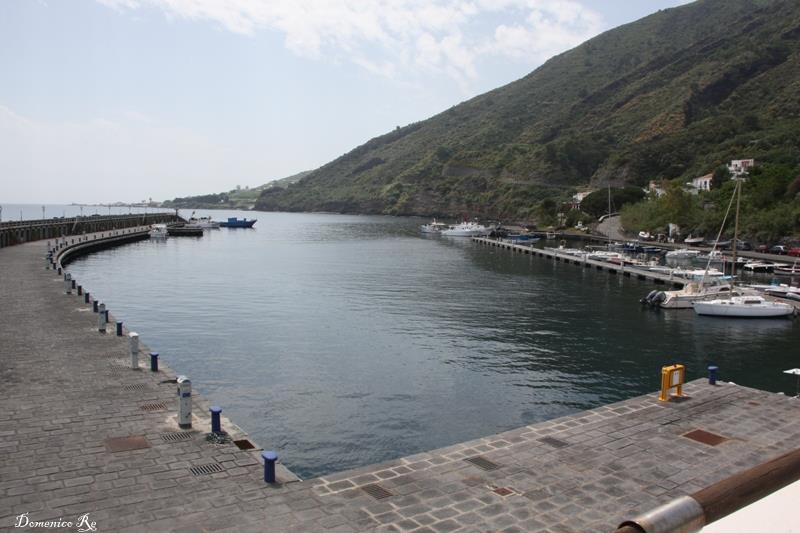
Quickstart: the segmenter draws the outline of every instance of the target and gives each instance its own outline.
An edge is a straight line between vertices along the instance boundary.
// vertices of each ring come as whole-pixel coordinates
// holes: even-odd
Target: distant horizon
[[[68,4],[9,0],[0,23],[0,44],[11,53],[0,56],[0,67],[14,83],[0,85],[0,180],[9,202],[39,204],[77,196],[88,204],[130,203],[151,197],[157,201],[230,191],[238,185],[252,188],[324,165],[369,140],[399,127],[424,120],[453,106],[525,76],[549,59],[603,32],[687,0],[655,0],[633,4],[619,0],[511,0],[499,4],[480,0],[439,0],[365,4],[356,9],[345,2],[319,4],[319,0],[188,0],[178,3],[161,0],[79,0]]]

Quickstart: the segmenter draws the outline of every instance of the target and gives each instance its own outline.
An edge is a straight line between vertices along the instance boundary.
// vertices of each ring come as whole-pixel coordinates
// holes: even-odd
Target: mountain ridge
[[[451,216],[474,215],[522,219],[533,219],[542,200],[565,196],[576,187],[604,183],[641,185],[651,179],[672,179],[708,173],[728,158],[797,159],[800,147],[785,138],[800,125],[799,78],[800,4],[786,0],[701,0],[695,3],[665,10],[611,30],[553,58],[519,80],[470,99],[432,117],[378,136],[314,171],[286,190],[264,190],[256,205],[256,210],[321,211]]]

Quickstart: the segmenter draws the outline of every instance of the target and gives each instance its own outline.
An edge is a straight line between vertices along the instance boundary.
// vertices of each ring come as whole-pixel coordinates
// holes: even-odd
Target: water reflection
[[[462,441],[657,389],[662,364],[685,362],[691,378],[701,376],[710,360],[721,366],[721,378],[772,390],[793,391],[794,381],[782,379],[780,371],[797,365],[793,359],[799,337],[796,321],[779,320],[731,322],[695,317],[692,312],[657,312],[640,307],[638,299],[654,287],[645,282],[477,245],[466,239],[418,236],[419,219],[308,214],[258,213],[254,230],[217,230],[199,239],[170,238],[165,242],[144,242],[92,255],[72,265],[76,277],[128,324],[175,369],[191,376],[199,390],[245,428],[259,444],[279,451],[289,466],[305,477],[376,462]],[[254,217],[252,212],[212,213],[213,217]]]

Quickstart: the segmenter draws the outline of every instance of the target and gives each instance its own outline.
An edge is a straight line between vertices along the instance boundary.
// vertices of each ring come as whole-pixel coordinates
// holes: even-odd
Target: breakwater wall
[[[52,239],[68,236],[110,231],[158,223],[165,223],[183,221],[178,216],[172,213],[152,213],[150,214],[93,216],[0,222],[0,248],[37,240]]]

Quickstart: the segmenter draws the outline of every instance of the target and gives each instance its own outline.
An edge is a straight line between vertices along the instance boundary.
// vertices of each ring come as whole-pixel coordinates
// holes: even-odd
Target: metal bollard
[[[264,460],[264,481],[267,483],[274,484],[276,481],[275,470],[275,464],[278,458],[277,454],[273,451],[263,451],[261,455]]]
[[[158,361],[159,353],[157,352],[150,352],[150,370],[153,372],[158,372]]]
[[[105,308],[105,304],[100,303],[98,307],[98,331],[102,333],[106,333],[106,327],[107,317]]]
[[[93,301],[93,312],[97,313],[98,311],[98,302],[95,298]]]
[[[79,296],[83,294],[83,289],[81,285],[78,285],[77,288],[77,295],[79,295]]]
[[[210,406],[209,410],[211,414],[211,432],[215,434],[222,433],[221,426],[220,415],[222,411],[221,407],[217,406]]]
[[[138,362],[139,346],[139,337],[138,333],[134,332],[130,332],[129,335],[130,346],[131,368],[137,370],[138,370],[139,366]]]
[[[121,321],[116,321],[116,335],[119,336],[123,336],[123,322]]]
[[[74,280],[71,280],[71,287],[72,289],[76,289],[76,280],[72,279]]]
[[[84,294],[84,299],[85,303],[90,303],[91,298],[90,296],[90,292],[86,291]]]
[[[71,274],[67,273],[65,276],[64,282],[65,286],[65,294],[71,295],[72,293],[72,285]]]
[[[58,267],[57,270],[58,275],[61,275],[62,273],[62,271],[61,267]]]
[[[191,396],[192,392],[191,381],[185,376],[179,376],[177,379],[177,391],[179,403],[179,408],[178,423],[180,428],[186,429],[192,427],[191,420]]]
[[[708,384],[711,385],[716,385],[718,366],[714,365],[710,365],[707,367],[708,373]]]

